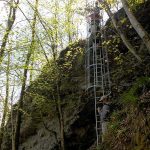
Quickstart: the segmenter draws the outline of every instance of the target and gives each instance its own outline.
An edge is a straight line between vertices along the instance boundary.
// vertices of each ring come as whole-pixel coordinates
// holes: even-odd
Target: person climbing
[[[107,132],[107,126],[109,121],[110,113],[110,101],[108,97],[109,96],[104,96],[106,95],[102,96],[100,100],[98,101],[104,104],[103,105],[100,112],[100,116],[102,131],[102,141],[103,143],[105,133]]]
[[[91,33],[89,39],[89,45],[92,46],[93,41],[95,37],[96,36],[97,36],[99,30],[100,30],[99,26],[100,22],[100,20],[102,17],[100,15],[100,10],[101,10],[99,6],[98,5],[98,1],[96,1],[95,4],[95,6],[93,10],[93,13],[88,16],[90,19],[90,27],[89,32]]]
[[[90,18],[91,22],[91,24],[94,24],[94,22],[98,25],[99,25],[99,21],[102,17],[100,15],[100,10],[101,10],[99,6],[98,5],[98,1],[96,1],[95,4],[95,6],[93,10],[93,14],[92,12],[88,17]]]

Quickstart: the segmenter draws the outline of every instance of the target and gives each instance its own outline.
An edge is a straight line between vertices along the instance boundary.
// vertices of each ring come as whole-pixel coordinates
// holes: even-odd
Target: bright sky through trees
[[[11,48],[11,61],[10,82],[10,96],[15,83],[14,102],[16,102],[20,93],[20,87],[22,80],[23,63],[31,38],[31,24],[33,16],[34,11],[33,8],[34,4],[34,0],[20,0],[19,6],[17,12],[16,17],[11,33],[10,33],[8,42],[6,46],[7,51]],[[55,1],[43,0],[45,1],[39,1],[39,11],[42,21],[49,23],[51,23],[50,17],[51,19],[53,16],[53,12],[54,8],[53,6]],[[9,9],[10,5],[9,1],[0,1],[0,9],[1,13],[0,18],[0,44],[2,43],[2,39],[5,32],[6,27],[9,13]],[[77,30],[78,28],[78,39],[84,39],[86,35],[85,24],[85,16],[75,13],[74,17],[72,18],[75,24],[74,25]],[[7,61],[6,55],[5,55],[3,63],[1,66],[0,79],[0,105],[1,109],[0,110],[2,110],[3,101],[5,98],[6,72],[5,74],[6,66],[5,62]],[[41,68],[46,62],[44,55],[41,52],[41,48],[39,45],[37,46],[36,59],[34,65],[36,71],[34,71],[34,80],[41,72]],[[45,43],[47,43],[46,34],[47,34],[45,30],[41,24],[39,18],[38,19],[38,23],[36,27],[37,33],[36,33],[38,37],[42,40],[43,46],[46,51],[47,55],[49,56],[51,55],[48,50],[49,46]],[[67,4],[67,0],[66,2],[65,0],[60,2],[60,9],[59,7],[60,14],[59,14],[62,18],[59,23],[65,29],[63,18],[65,21],[65,4]],[[68,45],[67,39],[65,33],[62,33],[64,34],[63,41],[63,47],[59,47],[59,51],[60,50]],[[83,8],[85,4],[80,2],[75,4],[72,9],[77,9],[78,7]],[[29,79],[28,79],[27,83],[27,87],[29,84]],[[30,74],[28,74],[28,78],[29,78]],[[48,29],[48,25],[46,28]],[[61,31],[65,32],[65,30]]]
[[[68,39],[67,34],[71,34],[73,41],[80,39],[85,39],[87,31],[86,26],[86,15],[84,9],[86,6],[86,1],[82,1],[78,0],[72,1],[70,0],[71,5],[68,4],[69,0],[58,1],[59,6],[58,7],[58,13],[55,14],[55,2],[58,0],[43,0],[45,1],[39,0],[38,17],[38,21],[36,27],[36,40],[37,40],[35,57],[34,64],[34,68],[32,68],[34,73],[33,80],[41,73],[41,67],[47,63],[43,50],[43,47],[45,52],[48,57],[51,57],[50,48],[51,43],[49,37],[54,36],[49,34],[49,29],[55,30],[55,24],[58,24],[58,50],[60,51],[68,45]],[[23,64],[24,63],[28,48],[31,41],[31,24],[33,20],[34,8],[34,0],[20,0],[19,6],[17,10],[16,17],[12,30],[9,35],[9,38],[6,47],[6,51],[11,51],[11,55],[10,78],[10,90],[9,94],[11,95],[13,87],[15,88],[14,92],[13,103],[17,102],[20,92],[20,88],[22,80],[22,75],[24,67]],[[10,4],[7,0],[5,1],[0,1],[0,9],[1,13],[0,18],[0,44],[2,43],[2,39],[5,32],[10,8]],[[0,106],[2,106],[5,98],[6,73],[7,53],[5,54],[3,62],[1,66],[0,77]],[[70,10],[70,20],[66,21],[66,15],[69,15],[65,12]],[[108,17],[105,12],[103,15],[103,19],[106,21]],[[29,85],[30,77],[30,73],[28,73],[27,87]],[[87,3],[93,7],[95,2],[88,1]],[[58,17],[58,22],[56,22],[54,17]],[[40,46],[42,42],[42,47]],[[38,41],[40,38],[40,42]]]

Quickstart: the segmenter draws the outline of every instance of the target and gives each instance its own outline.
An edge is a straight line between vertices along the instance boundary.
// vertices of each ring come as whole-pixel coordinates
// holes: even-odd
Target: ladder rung
[[[100,97],[96,97],[96,99],[100,99]]]

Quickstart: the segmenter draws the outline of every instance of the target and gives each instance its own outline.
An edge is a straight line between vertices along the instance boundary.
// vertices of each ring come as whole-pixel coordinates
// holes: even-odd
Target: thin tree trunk
[[[150,54],[150,36],[149,35],[139,22],[137,20],[132,11],[129,7],[128,2],[125,0],[121,0],[121,1],[123,5],[123,7],[130,21],[130,22],[136,31],[143,41],[147,48]]]
[[[64,133],[64,122],[62,108],[60,97],[60,92],[59,87],[57,82],[57,105],[59,117],[60,127],[60,132],[61,146],[61,150],[65,150],[65,146]]]
[[[15,0],[11,0],[10,5],[10,10],[8,18],[6,30],[4,36],[2,40],[2,42],[0,50],[0,65],[2,63],[5,50],[9,34],[11,31],[13,25],[16,18],[16,11],[18,7],[19,1],[20,0],[17,0],[15,3]]]
[[[60,125],[60,132],[61,146],[61,150],[64,150],[65,149],[64,134],[64,123],[63,116],[62,107],[60,101],[60,95],[59,91],[58,78],[57,79],[56,83],[57,91],[57,97],[55,97],[56,103],[56,107],[58,112],[58,116]],[[48,33],[46,28],[42,21],[41,17],[38,13],[38,16],[40,20],[40,22],[44,28],[47,33],[48,36],[50,41],[51,41],[52,56],[54,61],[54,64],[56,68],[56,72],[58,72],[55,74],[59,75],[58,67],[57,66],[57,62],[56,62],[58,51],[57,53],[58,43],[57,45],[58,37],[58,33],[57,28],[58,30],[58,26],[56,23],[55,27],[56,33],[54,36],[52,33],[52,36],[49,36],[49,33]],[[57,17],[57,13],[59,5],[58,1],[55,1],[55,5],[56,7],[55,12],[54,16],[55,14],[55,19],[58,20]],[[30,2],[28,0],[28,3],[32,6]],[[52,30],[49,27],[50,31]],[[46,59],[48,60],[47,57]],[[49,65],[49,60],[48,63]]]
[[[52,47],[51,45],[52,50],[52,54],[55,66],[57,77],[56,81],[57,93],[57,97],[55,98],[56,100],[56,107],[58,112],[58,116],[60,128],[60,146],[61,150],[65,150],[64,129],[64,122],[62,108],[60,96],[59,80],[59,76],[60,74],[58,68],[57,62],[56,58],[57,60],[58,50],[57,52],[58,46],[58,25],[56,22],[55,27],[55,32],[56,30],[54,37],[51,39],[53,39],[52,42]],[[55,2],[55,12],[54,17],[55,15],[55,21],[56,19],[59,23],[58,17],[57,19],[58,15],[59,3],[57,0]]]
[[[114,16],[109,7],[109,6],[106,1],[103,1],[102,3],[106,9],[106,11],[108,15],[111,19],[114,26],[121,38],[123,42],[128,49],[138,60],[140,63],[142,61],[140,57],[136,54],[135,50],[127,38],[125,34],[124,32],[123,34],[123,32],[117,24],[117,22]]]
[[[20,98],[18,105],[18,109],[16,121],[16,130],[14,136],[15,146],[15,150],[18,150],[19,148],[20,133],[21,123],[22,112],[21,111],[23,108],[23,99],[25,94],[25,90],[27,78],[28,69],[30,62],[31,57],[35,42],[35,29],[37,17],[38,1],[39,0],[36,0],[35,6],[34,17],[32,27],[32,39],[29,51],[28,50],[27,58],[25,63],[25,67],[26,67],[24,70],[22,85],[21,91]]]
[[[10,52],[8,52],[8,59],[7,63],[6,78],[6,96],[4,104],[3,116],[2,119],[1,126],[0,130],[1,128],[0,133],[0,147],[1,147],[3,140],[4,133],[5,129],[6,115],[7,117],[8,107],[9,93],[9,80],[10,66]]]
[[[14,140],[14,124],[13,111],[14,111],[13,108],[13,99],[14,95],[15,83],[15,77],[14,80],[14,84],[11,95],[11,124],[12,132],[11,130],[12,134],[11,140],[12,142],[12,150],[15,150],[15,148],[14,145],[15,147]]]
[[[54,62],[56,70],[57,77],[56,82],[57,93],[57,97],[55,98],[56,100],[56,106],[58,113],[59,122],[60,128],[60,142],[61,144],[60,143],[61,150],[65,150],[65,146],[64,131],[64,120],[62,108],[60,95],[59,80],[60,73],[58,69],[58,66],[56,61],[56,57],[57,56],[53,55]],[[54,49],[53,51],[55,51]]]
[[[61,144],[61,150],[65,150],[65,145],[64,140],[65,142],[64,137],[64,122],[63,117],[62,108],[60,104],[58,104],[58,108],[60,117],[60,130]]]
[[[67,28],[68,39],[69,43],[71,43],[73,39],[73,35],[72,30],[75,30],[71,28],[74,26],[73,25],[73,22],[71,21],[73,17],[72,8],[71,8],[73,4],[74,1],[72,0],[68,0],[67,4],[65,5],[67,5],[66,8],[66,14]]]

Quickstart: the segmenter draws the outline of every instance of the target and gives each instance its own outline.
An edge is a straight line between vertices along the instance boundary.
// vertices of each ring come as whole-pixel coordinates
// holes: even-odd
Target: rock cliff
[[[148,150],[150,147],[150,94],[150,55],[132,27],[129,24],[128,18],[123,21],[123,27],[126,27],[127,36],[135,47],[138,53],[142,59],[142,63],[137,62],[136,58],[132,56],[115,33],[116,32],[112,26],[109,19],[106,25],[107,29],[108,29],[106,33],[108,41],[107,42],[110,64],[112,87],[112,95],[113,109],[109,126],[109,131],[107,134],[104,142],[99,149],[110,150],[129,150],[133,149],[138,150]],[[61,74],[59,82],[60,90],[61,103],[63,111],[65,131],[65,140],[66,150],[88,150],[94,144],[96,139],[95,130],[94,101],[89,100],[85,91],[84,64],[84,57],[85,41],[81,40],[70,45],[64,50],[60,54],[58,61],[59,67]],[[20,150],[59,150],[60,140],[60,127],[54,97],[56,88],[54,83],[55,79],[55,70],[52,64],[47,65],[43,68],[43,72],[28,88],[24,100],[23,119],[21,127],[21,137]],[[136,14],[139,20],[147,31],[150,33],[150,5],[149,1],[147,3],[139,7]],[[7,132],[5,135],[3,145],[3,150],[11,150],[11,135],[9,131],[11,131],[11,122],[9,121],[7,125]],[[114,15],[120,21],[124,15],[125,16],[123,8]],[[13,114],[15,117],[15,109]]]

